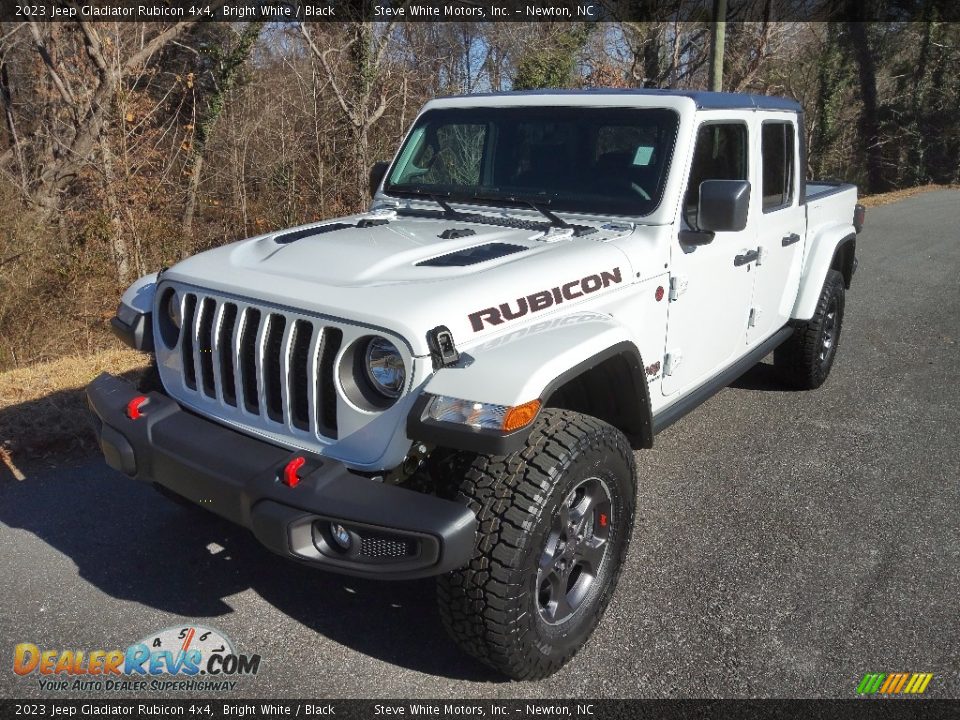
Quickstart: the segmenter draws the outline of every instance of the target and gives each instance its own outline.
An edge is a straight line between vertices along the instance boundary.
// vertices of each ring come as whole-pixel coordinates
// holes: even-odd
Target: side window
[[[792,205],[793,199],[795,146],[794,127],[791,123],[781,122],[765,122],[762,126],[761,138],[763,211],[766,212]]]
[[[717,179],[748,180],[748,135],[746,125],[741,123],[718,123],[702,125],[698,131],[688,187],[684,202],[684,217],[690,227],[696,227],[696,219],[699,200],[700,185],[703,181]]]

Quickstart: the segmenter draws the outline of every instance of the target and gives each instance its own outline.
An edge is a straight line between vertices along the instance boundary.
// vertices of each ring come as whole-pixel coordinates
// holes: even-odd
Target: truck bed
[[[806,183],[804,199],[807,210],[807,238],[814,238],[825,227],[840,223],[849,224],[851,233],[854,233],[853,221],[855,208],[857,201],[857,188],[854,184],[814,180]]]

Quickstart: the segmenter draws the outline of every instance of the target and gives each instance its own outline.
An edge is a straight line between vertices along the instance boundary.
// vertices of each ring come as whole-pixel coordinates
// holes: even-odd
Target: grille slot
[[[210,298],[204,298],[199,304],[196,323],[197,329],[197,346],[199,353],[200,375],[203,391],[208,397],[216,397],[212,352],[213,344],[212,331],[214,314],[216,307],[215,301]]]
[[[342,343],[343,332],[336,328],[327,328],[322,339],[320,351],[319,371],[317,375],[317,423],[320,434],[337,438],[337,414],[336,391],[334,383],[334,361]]]
[[[187,387],[192,390],[197,390],[196,373],[194,357],[193,330],[197,297],[189,293],[185,298],[182,325],[182,357],[184,372],[184,381]]]
[[[260,310],[248,307],[245,311],[239,340],[240,356],[239,364],[242,374],[242,390],[244,407],[250,412],[259,414],[258,379],[257,372],[257,338],[260,322]]]
[[[222,397],[226,403],[232,406],[237,407],[236,392],[236,379],[234,370],[233,351],[234,336],[237,316],[237,306],[231,302],[223,305],[223,315],[218,329],[216,342],[221,374]]]
[[[313,333],[313,327],[311,323],[301,320],[294,321],[291,337],[290,371],[289,375],[290,381],[289,389],[291,414],[291,420],[294,426],[304,430],[308,430],[310,421],[309,408],[309,384],[308,379],[309,373],[310,345]]]
[[[276,314],[270,314],[267,319],[267,328],[265,336],[263,362],[263,370],[265,390],[265,397],[268,417],[277,422],[283,422],[282,375],[282,367],[286,349],[283,339],[286,323],[286,317]]]
[[[305,439],[333,440],[338,438],[338,398],[335,381],[335,361],[343,342],[343,331],[322,321],[279,309],[246,305],[243,301],[231,301],[215,295],[195,291],[184,294],[184,316],[179,351],[182,362],[184,399],[189,403],[191,397],[204,406],[219,408],[226,418],[258,427],[285,426],[288,431]]]

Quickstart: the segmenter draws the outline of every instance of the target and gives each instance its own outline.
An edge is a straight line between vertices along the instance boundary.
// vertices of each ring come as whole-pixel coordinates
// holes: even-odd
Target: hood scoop
[[[464,237],[472,236],[476,234],[474,230],[470,228],[448,228],[437,236],[442,239],[456,239]]]
[[[273,237],[274,242],[280,244],[287,244],[312,236],[343,229],[355,227],[354,225],[340,222],[336,222],[328,224],[280,234]]]
[[[470,266],[529,249],[521,245],[505,243],[490,243],[466,248],[419,262],[416,266],[439,267],[459,267]]]
[[[359,220],[354,224],[339,222],[335,222],[280,234],[273,237],[273,241],[278,244],[288,244],[309,237],[344,229],[353,228],[366,228],[375,227],[388,224],[390,219],[377,217],[378,218],[363,218]]]

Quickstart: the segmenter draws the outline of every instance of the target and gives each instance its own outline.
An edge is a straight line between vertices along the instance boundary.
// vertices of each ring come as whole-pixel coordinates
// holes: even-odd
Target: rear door
[[[753,345],[763,341],[785,325],[789,319],[799,287],[806,222],[805,211],[799,200],[799,172],[798,131],[795,113],[762,113],[755,144],[757,148],[755,173],[759,181],[760,216],[757,239],[760,254],[755,270],[754,294],[748,322],[747,343]]]
[[[703,245],[687,245],[675,236],[671,250],[671,288],[664,369],[661,384],[663,394],[667,395],[692,389],[744,354],[746,329],[753,284],[752,263],[740,263],[737,258],[756,246],[756,203],[752,202],[746,229],[740,232],[718,232],[712,241]],[[754,185],[749,138],[754,113],[725,111],[722,119],[710,120],[707,112],[696,133],[695,145],[679,226],[689,229],[695,229],[700,182],[713,179],[749,180]]]

